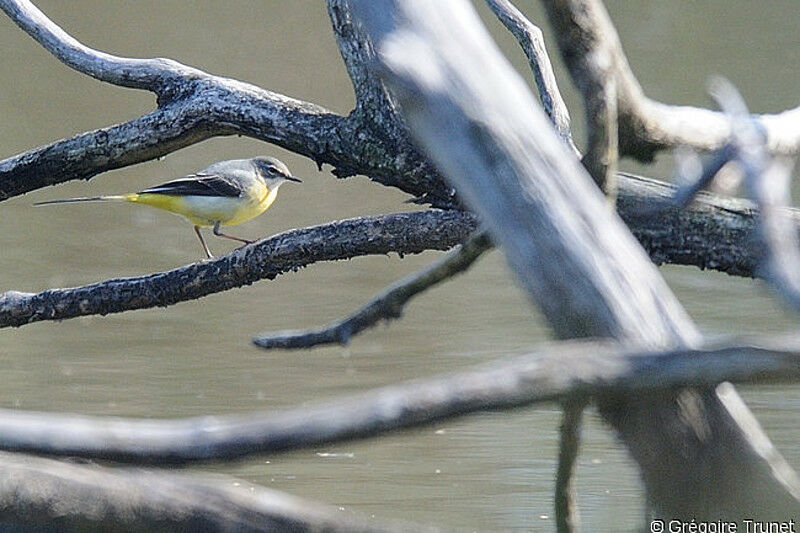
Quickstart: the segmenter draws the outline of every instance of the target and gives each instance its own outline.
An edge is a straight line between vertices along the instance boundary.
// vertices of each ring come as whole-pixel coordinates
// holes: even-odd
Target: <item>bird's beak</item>
[[[293,176],[285,176],[285,179],[289,181],[297,182],[298,183],[302,183],[302,180]]]

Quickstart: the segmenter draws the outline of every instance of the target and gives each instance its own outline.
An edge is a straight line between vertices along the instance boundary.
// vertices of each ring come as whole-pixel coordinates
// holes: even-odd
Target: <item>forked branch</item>
[[[335,343],[346,345],[353,336],[383,320],[399,319],[406,303],[417,295],[431,287],[467,270],[483,253],[493,247],[487,233],[482,232],[473,236],[457,249],[450,252],[443,258],[422,270],[394,284],[350,316],[318,330],[281,332],[257,336],[253,342],[259,347],[267,349],[282,348],[286,349],[303,348]]]
[[[669,105],[648,98],[631,69],[614,26],[601,0],[543,0],[565,61],[576,84],[587,101],[597,97],[590,92],[601,84],[604,73],[609,72],[616,78],[619,116],[619,153],[649,162],[658,151],[683,145],[706,151],[718,150],[727,142],[731,135],[730,122],[724,113],[696,107]],[[796,154],[800,149],[800,106],[777,114],[767,114],[754,116],[766,133],[766,149],[775,154]]]

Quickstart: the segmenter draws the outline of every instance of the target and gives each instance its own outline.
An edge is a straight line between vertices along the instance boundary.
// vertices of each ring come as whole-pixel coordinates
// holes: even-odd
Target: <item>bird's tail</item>
[[[137,195],[133,194],[128,194],[124,195],[113,195],[90,197],[80,197],[64,199],[52,200],[34,203],[33,206],[40,206],[58,204],[66,203],[87,202],[116,201],[130,201]]]

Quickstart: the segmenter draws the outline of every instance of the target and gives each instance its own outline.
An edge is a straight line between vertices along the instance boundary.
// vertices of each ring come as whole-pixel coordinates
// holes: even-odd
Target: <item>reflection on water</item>
[[[312,266],[294,275],[167,308],[0,331],[0,407],[151,417],[240,412],[303,404],[523,352],[549,336],[544,326],[517,291],[498,253],[492,253],[469,273],[419,298],[410,305],[403,320],[359,336],[350,346],[299,352],[261,352],[249,345],[250,337],[263,331],[321,325],[350,311],[385,285],[439,256],[432,252],[409,258],[376,257]],[[467,531],[539,530],[552,528],[551,494],[556,451],[558,410],[549,405],[502,414],[488,413],[369,441],[344,444],[204,469],[226,472],[272,487],[378,517],[399,517]],[[242,226],[240,234],[254,237],[343,217],[408,209],[401,194],[358,178],[340,182],[302,158],[252,140],[214,139],[156,161],[3,202],[0,290],[37,290],[171,268],[199,258],[197,242],[188,224],[168,214],[127,205],[64,206],[46,211],[30,208],[32,201],[137,190],[221,160],[264,153],[277,155],[307,181],[287,191],[266,215]],[[50,0],[37,3],[74,35],[105,50],[139,56],[162,55],[346,112],[353,98],[320,2],[252,2],[187,4],[179,2],[106,3],[86,0],[67,3]],[[724,73],[741,87],[754,110],[775,110],[793,105],[796,95],[776,88],[797,86],[796,55],[797,11],[790,2],[761,4],[756,12],[722,2],[610,3],[633,66],[649,94],[673,102],[705,104],[704,83],[709,73]],[[131,118],[151,108],[151,95],[100,84],[61,66],[4,18],[0,18],[4,82],[0,97],[0,158],[65,136]],[[795,320],[753,281],[672,266],[661,270],[705,333],[768,333],[793,329]],[[634,528],[642,515],[640,486],[626,453],[595,417],[589,415],[578,471],[580,507],[588,531]],[[794,465],[800,466],[797,429],[800,388],[750,388],[742,392],[780,449]],[[504,49],[522,70],[526,64],[512,40],[489,20]],[[563,70],[558,70],[580,139],[580,109]],[[541,21],[538,4],[519,1],[521,7]],[[662,157],[652,174],[668,173],[668,157]],[[226,250],[230,243],[213,241],[214,250]]]

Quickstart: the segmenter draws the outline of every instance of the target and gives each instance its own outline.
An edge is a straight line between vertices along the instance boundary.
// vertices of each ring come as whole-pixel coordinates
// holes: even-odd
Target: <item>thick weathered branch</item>
[[[364,255],[396,253],[405,254],[418,253],[430,249],[446,250],[463,241],[478,226],[474,216],[462,211],[431,210],[349,219],[302,229],[291,230],[244,247],[217,259],[199,262],[169,271],[140,277],[115,279],[77,288],[51,289],[38,293],[7,292],[0,295],[0,327],[17,326],[43,320],[58,320],[95,314],[102,315],[131,310],[170,305],[253,283],[262,279],[272,279],[283,273],[296,270],[318,261],[342,260]]]
[[[539,402],[643,393],[652,398],[681,385],[714,385],[723,381],[756,383],[789,382],[800,380],[800,343],[794,338],[781,343],[770,337],[739,345],[655,352],[622,347],[612,342],[572,342],[543,347],[536,353],[476,366],[459,372],[382,388],[362,394],[326,401],[307,407],[246,415],[212,416],[165,420],[121,418],[0,410],[0,449],[40,454],[70,456],[145,464],[180,464],[198,461],[231,459],[253,454],[271,453],[372,436],[485,410],[517,408]]]
[[[620,215],[656,264],[673,264],[692,265],[704,269],[718,270],[732,275],[754,277],[764,250],[758,239],[758,209],[752,201],[736,198],[728,198],[701,191],[689,206],[683,209],[674,206],[675,187],[656,180],[620,172],[618,176],[618,210]],[[796,225],[800,225],[800,212],[794,209],[788,211]]]
[[[203,124],[205,119],[202,115],[187,115],[184,107],[180,105],[167,105],[153,112],[128,122],[88,132],[72,138],[58,141],[48,146],[30,151],[0,162],[0,201],[44,187],[76,179],[88,179],[102,172],[126,166],[158,157],[210,137],[213,133]],[[177,127],[163,129],[162,124],[173,122]]]
[[[676,146],[687,145],[703,150],[716,150],[722,147],[730,137],[730,123],[723,113],[695,107],[667,105],[647,98],[633,73],[622,49],[619,37],[601,0],[543,0],[564,59],[578,88],[582,91],[589,90],[599,82],[598,74],[609,66],[616,77],[619,116],[620,154],[649,162],[659,150]],[[800,150],[800,107],[780,113],[756,116],[767,135],[767,149],[773,153],[794,154]],[[584,100],[596,97],[584,92]],[[611,63],[605,63],[609,51]]]
[[[162,473],[152,471],[103,468],[95,465],[72,464],[56,460],[0,452],[0,527],[5,531],[71,531],[146,531],[150,532],[203,531],[269,532],[278,531],[384,532],[393,531],[419,531],[418,527],[396,524],[380,525],[361,517],[232,478]]]
[[[465,271],[486,251],[493,247],[487,233],[479,233],[469,239],[461,246],[430,266],[394,284],[350,316],[318,330],[304,331],[288,331],[262,335],[254,339],[255,345],[267,349],[282,348],[286,349],[305,348],[319,345],[336,343],[346,345],[353,336],[381,321],[399,318],[406,303],[418,294],[437,284]]]
[[[503,24],[517,40],[529,61],[539,93],[543,108],[553,123],[558,133],[576,155],[580,158],[580,152],[574,144],[570,127],[570,118],[568,109],[561,95],[545,45],[542,31],[519,11],[510,0],[486,0],[489,7]]]
[[[77,179],[88,179],[104,171],[153,159],[213,136],[239,134],[270,142],[313,159],[318,165],[331,164],[339,177],[363,174],[385,185],[393,186],[438,206],[453,206],[454,193],[409,142],[391,113],[383,121],[368,113],[356,113],[343,117],[314,104],[297,100],[231,79],[211,75],[167,59],[136,59],[119,57],[94,50],[78,42],[50,20],[27,0],[0,0],[0,7],[24,30],[67,65],[101,80],[120,85],[153,91],[158,97],[159,108],[148,115],[127,123],[85,133],[0,161],[0,201],[45,186]],[[357,50],[369,45],[357,41],[348,41],[351,48]],[[328,0],[332,10],[342,4],[340,0]],[[357,31],[348,35],[354,40],[361,37]],[[348,39],[340,39],[340,45],[344,47]],[[348,49],[342,48],[343,55],[348,55]]]
[[[351,0],[379,52],[386,79],[400,103],[411,132],[459,192],[460,198],[476,212],[506,255],[512,270],[559,337],[600,336],[652,346],[683,346],[698,343],[699,332],[621,221],[604,206],[604,199],[553,129],[522,80],[506,63],[468,2],[453,0]],[[717,396],[713,389],[702,388],[645,397],[613,396],[598,401],[602,415],[616,430],[639,465],[651,502],[658,511],[670,517],[780,517],[797,511],[800,482],[775,449],[743,403],[734,401],[735,395]]]

